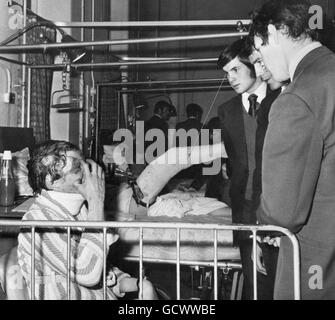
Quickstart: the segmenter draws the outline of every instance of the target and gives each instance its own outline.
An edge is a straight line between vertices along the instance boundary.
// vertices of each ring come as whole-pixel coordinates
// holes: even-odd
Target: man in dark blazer
[[[253,19],[253,25],[251,33],[254,37],[255,48],[261,53],[264,63],[277,81],[282,81],[289,75],[291,83],[273,104],[269,117],[269,124],[263,148],[262,186],[261,206],[258,215],[259,222],[284,227],[296,234],[300,244],[301,269],[301,299],[335,299],[335,152],[335,55],[317,41],[317,31],[310,29],[309,4],[305,2],[295,3],[275,0],[265,3]],[[287,237],[281,237],[275,288],[275,299],[293,299],[293,270],[292,247]]]
[[[228,81],[238,95],[218,107],[218,114],[220,118],[222,134],[228,156],[228,169],[230,180],[230,193],[233,223],[256,224],[256,210],[259,203],[260,189],[260,176],[260,171],[255,168],[260,164],[262,153],[262,147],[265,131],[257,132],[257,118],[266,119],[272,103],[279,94],[268,89],[266,83],[256,76],[254,68],[249,60],[250,50],[242,38],[226,48],[220,56],[218,62],[219,67],[226,73]],[[243,299],[253,299],[253,264],[251,259],[252,251],[252,241],[248,232],[235,232],[234,237],[235,243],[239,245],[244,277]],[[258,261],[259,271],[257,276],[258,282],[258,299],[273,299],[274,274],[270,274],[264,265]],[[257,251],[259,260],[263,259],[262,255],[267,257],[266,261],[276,261],[277,253],[275,248],[264,244]]]
[[[145,121],[144,125],[145,135],[149,130],[154,129],[159,130],[164,134],[165,144],[160,152],[155,152],[153,156],[158,157],[159,156],[168,150],[168,131],[169,127],[168,122],[172,114],[171,113],[174,107],[171,104],[164,100],[159,100],[155,105],[154,110],[154,114],[149,120]],[[145,150],[154,142],[145,141]],[[148,159],[151,160],[153,159]]]
[[[186,110],[187,120],[177,123],[176,128],[176,130],[181,129],[183,129],[187,131],[191,129],[195,129],[200,132],[200,131],[203,126],[201,122],[201,120],[203,112],[202,108],[197,104],[193,103],[191,103],[186,106]]]
[[[186,131],[189,135],[186,141],[181,141],[177,133],[176,140],[176,147],[190,146],[189,147],[193,144],[197,145],[201,143],[200,133],[203,126],[201,122],[203,111],[199,105],[195,103],[191,103],[186,106],[186,110],[187,120],[177,123],[176,127],[176,131],[182,129]],[[201,179],[202,173],[202,165],[195,165],[179,173],[175,178],[180,179],[191,179],[195,177],[198,179]]]

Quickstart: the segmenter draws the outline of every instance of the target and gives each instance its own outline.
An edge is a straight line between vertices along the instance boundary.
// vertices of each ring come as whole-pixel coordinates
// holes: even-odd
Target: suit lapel
[[[231,112],[228,113],[231,118],[229,120],[229,125],[231,128],[230,133],[232,137],[235,141],[235,146],[239,146],[240,151],[239,149],[235,151],[240,154],[242,157],[244,163],[247,164],[247,147],[246,143],[245,130],[243,114],[244,110],[242,109],[244,108],[242,102],[242,97],[241,95],[236,99],[236,103],[233,103],[235,104],[231,106]]]

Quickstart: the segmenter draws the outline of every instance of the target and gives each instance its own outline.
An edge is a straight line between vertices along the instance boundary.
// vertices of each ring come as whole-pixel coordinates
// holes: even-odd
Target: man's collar
[[[249,103],[248,99],[250,94],[256,94],[257,96],[257,102],[260,104],[265,97],[267,92],[267,84],[264,82],[262,82],[254,92],[249,92],[251,93],[246,92],[242,94],[242,101],[243,105],[247,112],[248,112],[249,108]]]
[[[321,42],[315,41],[307,45],[298,51],[292,59],[289,65],[289,73],[291,81],[293,80],[294,74],[299,64],[307,54],[308,54],[312,51],[322,46]]]

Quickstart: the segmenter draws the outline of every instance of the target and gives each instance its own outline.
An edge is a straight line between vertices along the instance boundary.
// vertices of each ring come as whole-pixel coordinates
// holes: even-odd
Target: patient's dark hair
[[[46,183],[46,178],[49,173],[52,183],[62,177],[62,169],[66,164],[66,152],[71,150],[81,152],[76,146],[68,142],[62,141],[49,140],[49,141],[44,142],[37,145],[36,146],[33,151],[30,159],[27,164],[28,169],[28,173],[29,183],[35,193],[41,193],[42,189],[48,190]]]
[[[242,63],[248,67],[251,73],[251,78],[256,78],[256,75],[255,70],[253,64],[250,63],[249,58],[250,54],[252,53],[252,49],[249,44],[249,41],[245,38],[237,40],[230,45],[226,47],[219,57],[217,63],[220,69],[221,69],[237,57]]]
[[[250,31],[250,36],[253,37],[256,35],[262,39],[266,45],[268,42],[268,25],[273,24],[277,30],[286,27],[287,35],[291,38],[295,40],[305,37],[309,37],[313,40],[317,40],[319,36],[318,30],[312,29],[310,28],[309,23],[311,16],[309,9],[311,5],[309,1],[303,0],[270,0],[264,4],[259,10],[253,13],[252,19],[252,23]]]

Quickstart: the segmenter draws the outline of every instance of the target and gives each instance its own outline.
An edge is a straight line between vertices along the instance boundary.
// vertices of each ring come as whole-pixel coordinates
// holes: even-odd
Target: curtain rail
[[[196,20],[164,21],[119,21],[117,22],[113,21],[91,22],[57,22],[53,21],[52,23],[58,27],[65,28],[114,28],[151,27],[180,27],[184,26],[187,27],[202,26],[206,27],[211,26],[233,26],[242,23],[243,25],[247,25],[251,23],[251,19],[242,19],[238,20]]]

